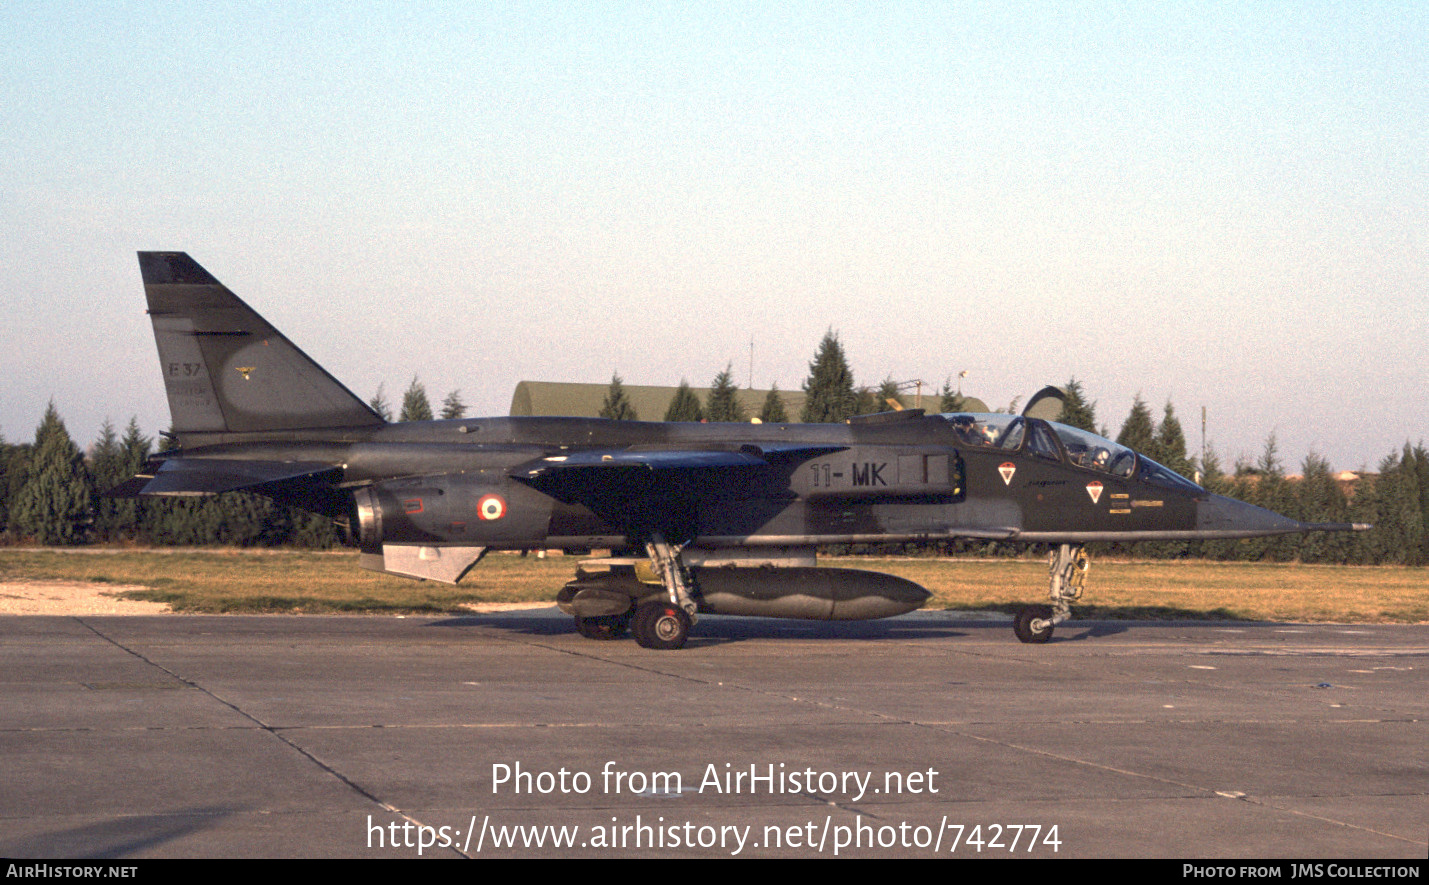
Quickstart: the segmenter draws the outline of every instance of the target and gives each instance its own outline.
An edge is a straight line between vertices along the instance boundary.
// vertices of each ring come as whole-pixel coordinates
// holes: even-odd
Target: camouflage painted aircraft
[[[1212,493],[1125,446],[1034,414],[927,414],[914,409],[860,417],[835,425],[642,423],[568,417],[505,417],[388,424],[186,254],[144,251],[139,258],[177,442],[110,495],[190,496],[244,490],[329,516],[342,525],[367,569],[455,584],[490,550],[610,548],[617,555],[585,561],[556,598],[584,636],[605,640],[629,633],[645,648],[678,649],[703,613],[820,619],[875,619],[915,610],[931,595],[916,583],[881,573],[814,566],[817,545],[894,542],[931,544],[957,538],[1053,544],[1049,605],[1028,605],[1015,619],[1015,633],[1023,642],[1046,642],[1083,590],[1086,542],[1236,538],[1365,528],[1346,524],[1307,524]]]

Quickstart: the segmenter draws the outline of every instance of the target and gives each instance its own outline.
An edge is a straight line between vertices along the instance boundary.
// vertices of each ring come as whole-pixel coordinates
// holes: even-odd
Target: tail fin
[[[139,261],[160,359],[175,432],[246,432],[375,426],[385,423],[382,418],[183,252],[139,252]]]

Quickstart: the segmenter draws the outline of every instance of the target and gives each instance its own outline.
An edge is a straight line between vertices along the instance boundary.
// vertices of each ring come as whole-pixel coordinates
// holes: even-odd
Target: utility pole
[[[1198,472],[1200,475],[1197,479],[1198,483],[1204,475],[1206,460],[1206,441],[1207,419],[1207,407],[1203,405],[1201,411],[1202,411],[1201,430],[1201,453]]]

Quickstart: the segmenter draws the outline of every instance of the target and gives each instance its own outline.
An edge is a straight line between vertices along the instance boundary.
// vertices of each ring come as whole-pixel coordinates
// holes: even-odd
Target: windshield
[[[1172,470],[1146,457],[1141,455],[1139,476],[1144,480],[1154,484],[1196,493],[1205,493],[1202,487]]]

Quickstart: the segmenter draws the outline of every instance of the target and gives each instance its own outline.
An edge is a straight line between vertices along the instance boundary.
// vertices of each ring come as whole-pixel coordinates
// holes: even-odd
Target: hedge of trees
[[[341,542],[340,532],[328,519],[242,492],[195,498],[106,498],[99,494],[131,478],[153,452],[153,443],[132,418],[121,436],[108,421],[86,455],[72,439],[52,402],[44,412],[32,443],[0,443],[0,541],[49,545],[96,543],[330,547]],[[1227,560],[1429,565],[1429,450],[1409,443],[1381,459],[1377,473],[1367,473],[1348,483],[1335,478],[1323,457],[1308,455],[1297,478],[1288,478],[1272,434],[1258,460],[1224,467],[1212,450],[1202,460],[1188,456],[1184,434],[1171,402],[1166,403],[1159,422],[1138,394],[1115,439],[1217,492],[1308,522],[1365,522],[1376,526],[1371,532],[1297,535],[1239,541],[1144,542],[1133,545],[1095,545],[1106,551],[1156,557],[1198,557]],[[887,379],[877,389],[857,388],[836,333],[827,332],[810,364],[802,421],[831,422],[887,408],[886,401],[901,401],[897,383]],[[733,396],[735,388],[728,365],[714,380],[708,402],[702,404],[683,381],[672,401],[666,420],[746,420]],[[1097,426],[1095,408],[1078,379],[1072,378],[1060,420],[1109,437],[1108,428]],[[404,396],[399,420],[426,420],[433,414],[422,385],[415,377]],[[1016,553],[1020,545],[957,541],[943,545],[943,552]],[[617,418],[634,417],[616,376],[602,414]],[[787,421],[777,390],[772,390],[759,418],[768,421]],[[455,390],[443,401],[443,418],[462,418],[466,407]],[[957,411],[962,405],[949,380],[942,388],[940,410]],[[390,420],[390,411],[380,388],[370,405]]]
[[[152,442],[132,418],[121,438],[107,421],[86,457],[72,439],[52,402],[42,418],[32,444],[9,444],[0,439],[0,536],[12,543],[67,545],[86,543],[131,543],[189,545],[330,547],[340,542],[339,533],[329,519],[277,504],[264,497],[242,493],[190,498],[107,498],[101,494],[134,476],[153,452]]]

